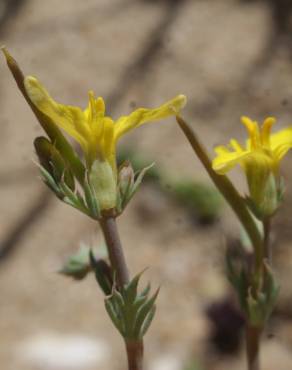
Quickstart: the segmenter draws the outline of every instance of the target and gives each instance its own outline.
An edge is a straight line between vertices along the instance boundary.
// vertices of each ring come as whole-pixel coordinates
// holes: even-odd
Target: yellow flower
[[[138,109],[127,116],[123,116],[115,121],[110,117],[106,116],[104,100],[100,97],[96,98],[92,91],[89,92],[89,100],[88,107],[84,110],[78,107],[60,104],[53,100],[47,91],[35,77],[27,76],[24,82],[26,91],[30,99],[40,111],[52,119],[55,124],[61,128],[78,142],[83,150],[88,168],[90,168],[96,159],[109,163],[114,173],[116,173],[116,145],[119,138],[129,131],[147,122],[162,119],[177,114],[187,101],[185,95],[179,95],[156,109],[150,109],[142,108]]]
[[[241,121],[245,126],[248,132],[249,137],[244,148],[234,139],[231,140],[228,147],[224,146],[219,146],[214,149],[217,154],[212,163],[213,169],[219,174],[225,174],[235,166],[239,164],[245,172],[247,179],[251,198],[255,203],[258,208],[265,208],[265,212],[269,213],[275,208],[278,203],[279,190],[279,163],[292,146],[292,127],[281,130],[275,134],[271,134],[271,129],[276,120],[272,117],[266,118],[260,128],[258,123],[246,117],[242,117]]]
[[[273,117],[266,118],[260,129],[257,122],[252,120],[247,117],[242,117],[241,120],[246,127],[248,132],[249,138],[246,143],[246,147],[244,149],[234,138],[230,142],[230,148],[223,146],[219,146],[214,149],[218,156],[213,161],[213,169],[220,174],[225,174],[236,165],[239,164],[244,170],[248,170],[249,166],[260,168],[264,167],[277,173],[278,169],[279,163],[286,153],[292,146],[292,127],[282,130],[275,134],[271,134],[271,128],[275,121]]]

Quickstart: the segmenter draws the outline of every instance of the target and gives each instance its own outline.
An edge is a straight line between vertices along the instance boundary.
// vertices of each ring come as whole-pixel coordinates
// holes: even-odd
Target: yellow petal
[[[117,139],[123,135],[130,130],[139,126],[144,123],[153,121],[165,118],[169,116],[178,114],[181,109],[185,106],[186,102],[186,97],[183,95],[178,95],[178,96],[157,108],[153,109],[140,108],[133,112],[128,116],[123,116],[119,118],[116,122],[115,127],[115,139]]]
[[[99,143],[100,149],[104,160],[108,161],[111,165],[114,171],[115,171],[116,167],[115,149],[114,128],[114,123],[112,119],[108,117],[104,117],[102,121],[103,126],[102,139]]]
[[[243,152],[243,148],[241,146],[238,142],[237,140],[233,139],[230,140],[230,145],[234,150],[234,151],[238,153],[242,153]]]
[[[105,156],[108,156],[111,151],[112,151],[112,147],[114,142],[114,124],[113,120],[108,117],[105,117],[103,120],[103,133],[102,137],[103,139],[102,146],[103,152]]]
[[[277,160],[281,160],[284,157],[288,150],[292,148],[292,127],[291,127],[284,129],[270,136],[270,143],[271,149],[273,153]]]
[[[84,115],[81,109],[77,107],[69,106],[60,104],[54,101],[46,90],[37,79],[31,76],[25,77],[24,83],[26,91],[30,99],[37,108],[43,113],[52,119],[53,122],[60,127],[76,140],[81,145],[85,152],[88,150],[87,145],[87,139],[90,134],[85,119]]]
[[[235,165],[240,164],[252,153],[248,151],[234,152],[229,151],[226,147],[222,146],[219,146],[215,148],[215,152],[217,153],[217,157],[214,158],[212,162],[212,166],[215,171],[220,174],[224,174],[231,170]]]

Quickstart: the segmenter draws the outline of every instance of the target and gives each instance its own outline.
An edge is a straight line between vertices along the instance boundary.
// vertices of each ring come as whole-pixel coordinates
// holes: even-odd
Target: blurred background
[[[243,113],[261,121],[269,114],[278,118],[278,128],[292,124],[292,2],[288,0],[94,0],[79,1],[0,0],[0,40],[18,61],[25,73],[37,76],[59,102],[86,107],[88,89],[105,98],[109,115],[117,117],[141,106],[154,107],[181,93],[188,95],[188,104],[183,113],[212,154],[213,145],[228,142],[232,136],[243,140],[245,133],[238,119]],[[119,221],[120,230],[131,272],[136,273],[148,266],[143,283],[151,282],[153,287],[161,286],[156,317],[146,339],[146,370],[244,370],[243,322],[230,287],[224,276],[224,255],[226,247],[238,244],[238,223],[215,190],[173,119],[158,123],[146,125],[128,135],[120,142],[120,158],[130,158],[138,168],[155,161],[156,167]],[[65,260],[83,244],[95,247],[104,244],[96,224],[57,200],[45,188],[38,176],[32,142],[42,131],[17,89],[2,57],[0,65],[0,125],[1,129],[0,184],[1,207],[0,221],[0,364],[4,370],[123,370],[126,361],[122,342],[105,313],[102,296],[92,276],[81,282],[75,282],[57,273]],[[282,165],[287,182],[286,199],[275,221],[274,252],[275,269],[282,286],[279,302],[263,339],[263,370],[292,368],[292,288],[291,281],[292,253],[291,232],[292,178],[290,153]],[[231,178],[245,192],[245,183],[237,170]]]

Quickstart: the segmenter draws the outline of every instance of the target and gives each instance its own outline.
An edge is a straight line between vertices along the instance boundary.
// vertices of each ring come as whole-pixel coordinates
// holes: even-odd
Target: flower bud
[[[127,195],[132,188],[134,184],[134,171],[130,162],[129,161],[125,161],[122,165],[119,171],[118,178],[118,183],[120,192],[122,197],[127,196]]]

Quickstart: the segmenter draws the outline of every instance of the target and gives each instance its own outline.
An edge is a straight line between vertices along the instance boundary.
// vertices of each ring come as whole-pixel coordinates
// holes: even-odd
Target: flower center
[[[245,116],[241,118],[241,121],[245,126],[248,132],[249,138],[247,145],[249,146],[252,151],[258,150],[263,151],[267,154],[270,154],[270,148],[271,150],[270,143],[271,129],[276,120],[272,116],[265,119],[260,129],[257,122],[253,121],[249,118]]]

